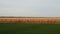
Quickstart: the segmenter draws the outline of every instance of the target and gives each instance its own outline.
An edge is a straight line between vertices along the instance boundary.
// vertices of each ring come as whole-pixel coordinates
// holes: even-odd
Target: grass
[[[0,24],[0,34],[60,34],[60,24]]]

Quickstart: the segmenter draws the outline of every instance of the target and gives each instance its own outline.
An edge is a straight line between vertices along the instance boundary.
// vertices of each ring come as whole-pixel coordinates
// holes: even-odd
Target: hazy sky
[[[42,16],[49,17],[60,17],[60,0],[0,0],[0,16],[31,16],[44,17]]]

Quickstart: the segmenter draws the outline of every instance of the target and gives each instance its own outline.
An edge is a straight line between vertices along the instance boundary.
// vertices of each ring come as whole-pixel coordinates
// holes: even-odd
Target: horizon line
[[[41,17],[29,16],[0,16],[0,18],[60,18],[60,17]]]

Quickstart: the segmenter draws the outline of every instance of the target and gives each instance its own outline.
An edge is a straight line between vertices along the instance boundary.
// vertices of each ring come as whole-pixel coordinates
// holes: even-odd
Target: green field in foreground
[[[60,34],[60,24],[0,24],[0,34]]]

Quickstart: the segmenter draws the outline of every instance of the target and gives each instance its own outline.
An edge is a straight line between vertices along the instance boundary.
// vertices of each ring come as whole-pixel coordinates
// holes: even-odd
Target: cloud
[[[60,14],[60,1],[59,3],[60,0],[0,0],[0,16],[43,16],[41,17],[45,16],[49,16],[47,17],[53,16],[58,17],[56,16],[60,17],[59,14],[60,16],[59,12]]]

